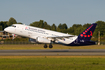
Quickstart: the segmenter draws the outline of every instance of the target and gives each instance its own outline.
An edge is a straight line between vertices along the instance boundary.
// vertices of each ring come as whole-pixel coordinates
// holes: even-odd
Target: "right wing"
[[[64,38],[75,37],[72,35],[70,36],[45,36],[48,38]]]

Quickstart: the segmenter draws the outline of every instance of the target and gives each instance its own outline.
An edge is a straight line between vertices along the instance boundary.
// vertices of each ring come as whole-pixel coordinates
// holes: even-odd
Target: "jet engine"
[[[39,37],[37,37],[36,40],[37,42],[42,43],[51,43],[51,41],[45,38]]]

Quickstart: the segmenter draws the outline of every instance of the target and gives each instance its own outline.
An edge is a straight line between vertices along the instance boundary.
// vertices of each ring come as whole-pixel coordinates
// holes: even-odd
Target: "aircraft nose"
[[[3,30],[7,32],[9,30],[6,28]]]

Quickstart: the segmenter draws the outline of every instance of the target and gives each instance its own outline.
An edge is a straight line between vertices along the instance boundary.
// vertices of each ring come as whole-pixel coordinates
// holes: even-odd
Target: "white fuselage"
[[[51,30],[46,30],[46,29],[38,28],[38,27],[32,27],[32,26],[22,25],[22,24],[13,24],[13,25],[4,29],[4,31],[9,32],[10,33],[16,34],[21,36],[24,36],[24,37],[29,37],[29,38],[36,39],[37,37],[42,37],[42,38],[45,38],[45,39],[52,40],[52,41],[55,41],[56,43],[64,43],[64,44],[69,44],[71,43],[77,39],[77,36],[69,35],[70,34],[60,33],[61,32],[51,31]],[[62,38],[56,38],[56,37],[59,37],[59,36],[62,37]],[[63,38],[63,37],[68,36],[68,38]],[[72,36],[72,37],[69,37],[69,36]],[[54,37],[54,38],[53,37]],[[56,39],[55,39],[56,38]]]

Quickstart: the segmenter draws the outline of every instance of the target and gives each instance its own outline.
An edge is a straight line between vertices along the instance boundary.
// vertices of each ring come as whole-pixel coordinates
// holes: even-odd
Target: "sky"
[[[49,25],[52,25],[53,23],[57,25],[58,26],[61,22],[61,24],[66,23],[68,27],[70,27],[74,24],[83,24],[81,25],[88,23],[95,23],[97,21],[102,20],[100,21],[105,21],[105,0],[0,0],[0,21],[7,21],[12,17],[18,22],[20,22],[24,24],[28,25],[33,22],[37,21],[42,20],[46,21]]]

